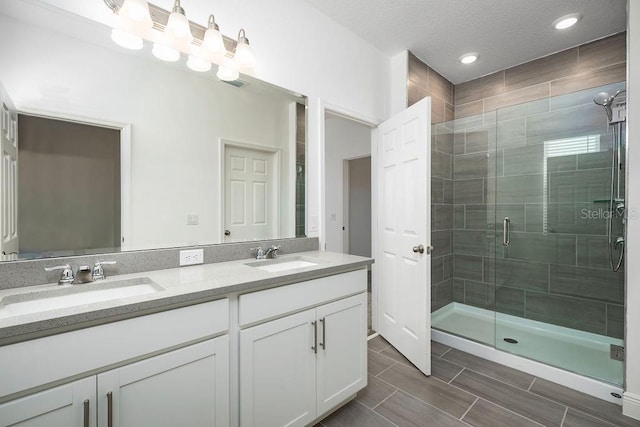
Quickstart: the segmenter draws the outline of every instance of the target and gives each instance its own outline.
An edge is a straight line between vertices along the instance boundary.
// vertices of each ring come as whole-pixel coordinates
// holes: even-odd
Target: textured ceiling
[[[323,13],[329,16],[385,53],[391,55],[407,49],[455,84],[466,81],[587,42],[626,30],[626,0],[304,0]],[[576,26],[564,31],[555,30],[551,23],[561,16],[576,12],[582,14],[582,19]],[[465,66],[458,61],[459,56],[469,52],[479,52],[480,58],[473,64]]]

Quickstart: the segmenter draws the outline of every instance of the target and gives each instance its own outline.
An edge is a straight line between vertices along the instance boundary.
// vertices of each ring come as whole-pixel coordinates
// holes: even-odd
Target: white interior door
[[[18,147],[17,122],[17,113],[3,86],[0,84],[1,127],[0,132],[0,185],[1,189],[0,210],[1,231],[0,242],[0,254],[16,258],[19,250],[18,241]]]
[[[430,251],[430,211],[431,99],[425,98],[382,124],[377,128],[378,148],[377,172],[378,180],[378,197],[377,250],[376,256],[378,296],[378,332],[426,375],[430,375]]]
[[[277,153],[230,146],[225,146],[224,217],[225,241],[261,240],[278,237],[278,216]]]

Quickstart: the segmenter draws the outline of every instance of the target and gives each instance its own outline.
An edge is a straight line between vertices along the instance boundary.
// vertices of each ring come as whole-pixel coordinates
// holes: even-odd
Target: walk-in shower
[[[625,200],[623,196],[623,190],[621,179],[621,173],[624,167],[622,160],[624,133],[624,124],[626,120],[626,90],[618,90],[613,96],[606,92],[599,92],[593,99],[594,103],[604,107],[609,123],[613,130],[612,164],[611,169],[611,182],[609,198],[602,201],[608,204],[609,210],[607,233],[609,252],[609,260],[611,269],[616,273],[620,269],[624,258],[625,248],[624,224]],[[614,238],[614,224],[617,220],[622,224],[621,233]]]
[[[436,126],[436,139],[447,131],[455,143],[452,156],[452,221],[432,223],[437,236],[451,236],[451,254],[443,255],[444,270],[451,263],[451,291],[447,292],[445,281],[437,290],[431,324],[438,332],[465,338],[497,349],[611,384],[621,385],[623,379],[624,291],[624,231],[623,227],[626,149],[623,116],[625,82],[532,101]]]

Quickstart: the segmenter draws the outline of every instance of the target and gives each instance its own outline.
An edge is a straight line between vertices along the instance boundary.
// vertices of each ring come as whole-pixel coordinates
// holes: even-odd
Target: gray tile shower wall
[[[592,104],[594,93],[603,90],[612,92],[625,86],[626,34],[622,33],[458,85],[454,89],[455,121],[444,128],[453,129],[453,211],[451,241],[453,260],[453,300],[509,314],[618,338],[623,338],[624,272],[612,273],[609,267],[606,231],[606,205],[594,201],[609,198],[611,147],[612,136],[603,111]],[[589,135],[600,146],[591,152],[549,154],[545,141]],[[506,216],[511,219],[511,244],[506,250],[501,244],[502,219]]]
[[[454,176],[453,172],[454,136],[452,131],[449,127],[454,116],[453,102],[454,92],[454,85],[413,55],[409,54],[407,89],[408,93],[408,104],[411,105],[427,96],[432,96],[432,161],[431,165],[432,241],[435,249],[432,255],[431,299],[433,311],[452,302],[454,290],[453,274],[452,233],[454,218],[453,206],[454,198]]]

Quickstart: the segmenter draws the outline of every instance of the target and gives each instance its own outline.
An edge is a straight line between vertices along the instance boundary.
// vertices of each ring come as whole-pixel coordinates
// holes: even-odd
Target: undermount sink
[[[135,296],[151,294],[165,289],[147,277],[140,278],[105,282],[96,282],[88,284],[73,285],[62,288],[11,295],[4,297],[0,302],[0,319],[29,314],[33,314],[46,311],[79,306],[100,302]]]
[[[314,266],[319,264],[301,257],[291,258],[259,261],[245,264],[245,265],[253,267],[263,271],[274,273]]]

